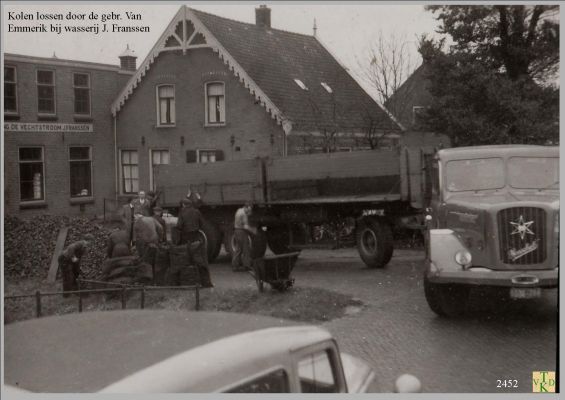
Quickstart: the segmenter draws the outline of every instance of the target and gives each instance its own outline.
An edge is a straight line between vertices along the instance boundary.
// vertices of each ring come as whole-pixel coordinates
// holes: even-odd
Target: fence
[[[5,296],[4,300],[10,300],[28,298],[35,298],[36,317],[42,317],[42,297],[50,296],[78,294],[78,312],[82,312],[83,306],[83,295],[94,293],[106,293],[119,292],[121,296],[121,305],[122,309],[126,309],[127,305],[127,292],[141,291],[140,304],[140,308],[144,310],[146,292],[164,290],[194,290],[195,294],[195,306],[194,308],[197,312],[200,308],[200,285],[176,286],[130,286],[90,280],[79,280],[79,289],[74,291],[46,292],[40,292],[39,290],[32,294]],[[80,283],[87,283],[102,284],[111,286],[113,285],[118,287],[112,288],[90,289],[80,289]]]

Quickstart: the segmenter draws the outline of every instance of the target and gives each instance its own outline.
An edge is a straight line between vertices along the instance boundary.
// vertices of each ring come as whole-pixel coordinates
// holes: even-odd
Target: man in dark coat
[[[180,244],[186,243],[188,255],[189,263],[197,266],[199,273],[202,287],[213,287],[208,267],[207,252],[206,246],[199,233],[204,227],[204,220],[199,210],[193,207],[192,202],[188,199],[182,199],[183,207],[179,214],[177,224],[177,228],[180,233]]]
[[[124,229],[129,236],[129,242],[131,247],[133,239],[134,210],[133,200],[123,206],[120,211],[120,216],[122,221],[124,225]]]
[[[162,216],[164,210],[160,207],[154,207],[153,210],[153,218],[161,225],[163,229],[162,234],[159,239],[159,242],[166,242],[167,240],[167,228],[166,223]]]
[[[78,290],[77,280],[81,272],[80,265],[80,261],[86,250],[94,241],[94,237],[90,233],[83,236],[82,240],[75,242],[66,247],[58,257],[59,267],[62,273],[63,281],[63,292]],[[69,293],[62,296],[68,297]]]
[[[150,216],[150,212],[151,206],[150,199],[146,198],[146,194],[144,190],[140,190],[138,193],[138,198],[134,199],[132,202],[134,215],[136,214],[140,214],[144,216]]]

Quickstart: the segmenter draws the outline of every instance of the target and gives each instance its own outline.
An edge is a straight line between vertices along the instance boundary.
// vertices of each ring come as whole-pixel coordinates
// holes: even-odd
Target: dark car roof
[[[42,318],[5,325],[5,383],[31,391],[48,392],[95,392],[122,378],[181,352],[236,334],[267,328],[295,325],[288,321],[262,316],[217,312],[181,312],[156,310],[127,310],[94,312]]]

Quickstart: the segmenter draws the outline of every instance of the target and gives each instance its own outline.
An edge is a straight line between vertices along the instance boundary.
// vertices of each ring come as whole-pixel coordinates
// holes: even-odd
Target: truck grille
[[[498,212],[499,246],[502,261],[507,264],[522,265],[535,264],[542,263],[546,258],[546,214],[544,210],[540,208],[528,207],[515,207],[502,210]]]

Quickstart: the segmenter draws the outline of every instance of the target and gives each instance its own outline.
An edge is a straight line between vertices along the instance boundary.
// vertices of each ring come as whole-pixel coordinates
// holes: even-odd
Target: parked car
[[[430,308],[440,316],[455,316],[464,312],[470,289],[479,286],[488,286],[508,290],[511,298],[526,299],[540,297],[542,288],[554,288],[558,286],[559,210],[559,150],[557,146],[501,145],[491,146],[465,147],[440,150],[431,166],[432,192],[427,218],[427,255],[428,261],[424,279],[425,295]]]
[[[297,392],[316,393],[333,393],[378,391],[377,373],[364,361],[339,351],[338,344],[328,331],[315,326],[306,326],[283,320],[253,315],[217,312],[181,312],[157,310],[127,310],[123,311],[107,311],[48,317],[5,325],[5,384],[16,390],[39,392],[164,393],[203,393],[214,392],[237,393]],[[419,390],[419,382],[413,377],[408,389]]]

